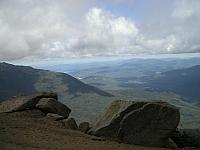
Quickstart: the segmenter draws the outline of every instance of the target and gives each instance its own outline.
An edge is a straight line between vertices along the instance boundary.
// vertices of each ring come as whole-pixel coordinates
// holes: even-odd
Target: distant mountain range
[[[182,69],[191,67],[196,65],[200,65],[200,58],[181,58],[177,59],[173,58],[154,59],[150,58],[151,59],[135,58],[137,59],[132,59],[117,61],[115,61],[111,63],[107,63],[105,62],[101,64],[101,66],[94,63],[92,64],[94,65],[88,65],[88,67],[83,68],[83,67],[73,71],[71,70],[70,69],[70,74],[76,77],[83,78],[91,76],[99,76],[117,78],[135,77],[150,76],[155,74],[158,72],[164,72],[173,70],[178,69]],[[60,66],[66,73],[68,71],[66,66],[63,68]],[[53,67],[53,68],[50,69],[55,69],[54,71],[57,69]]]
[[[200,102],[200,65],[196,65],[198,66],[189,67],[191,68],[173,70],[161,73],[158,73],[154,75],[150,76],[141,77],[135,78],[122,78],[118,79],[120,82],[120,86],[126,88],[138,88],[147,90],[151,91],[168,92],[172,92],[181,96],[185,99],[185,100],[195,102]]]
[[[143,88],[144,87],[148,87],[154,90],[161,91],[173,92],[182,96],[186,98],[190,101],[196,101],[200,102],[200,65],[196,65],[198,66],[195,66],[185,69],[174,70],[162,73],[157,74],[157,75],[145,77],[141,79],[140,80],[145,84],[141,84]]]
[[[200,102],[200,58],[176,59],[170,59],[164,58],[166,59],[136,59],[124,60],[124,61],[102,67],[90,68],[81,70],[73,73],[73,76],[81,78],[81,82],[82,81],[86,83],[100,88],[105,90],[122,89],[129,89],[138,88],[148,90],[164,92],[172,92],[176,94],[181,95],[185,100],[196,102]]]
[[[199,106],[188,102],[183,101],[181,96],[171,93],[147,90],[145,88],[135,89],[131,87],[139,85],[129,83],[138,83],[131,80],[137,80],[141,79],[151,81],[147,77],[135,78],[127,78],[126,80],[122,78],[103,77],[98,78],[97,76],[93,76],[93,78],[87,78],[92,82],[99,83],[99,87],[105,83],[109,90],[102,90],[93,86],[86,84],[67,74],[63,73],[54,72],[46,70],[36,69],[26,66],[16,66],[11,64],[5,63],[0,63],[0,100],[4,100],[12,96],[19,95],[24,95],[40,92],[53,92],[58,93],[59,98],[61,102],[69,106],[73,110],[71,115],[75,117],[78,122],[85,121],[94,121],[104,110],[108,106],[111,101],[120,99],[125,100],[138,101],[143,100],[147,101],[152,100],[161,100],[166,101],[180,108],[181,114],[181,124],[183,124],[183,127],[190,128],[200,128],[199,120],[200,121],[199,115],[200,111]],[[121,88],[122,89],[116,89],[115,86]],[[124,81],[117,82],[119,79]]]

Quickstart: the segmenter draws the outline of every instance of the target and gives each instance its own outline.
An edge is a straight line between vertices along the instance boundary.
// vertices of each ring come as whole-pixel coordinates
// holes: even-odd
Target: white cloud
[[[200,50],[198,46],[196,45],[199,45],[200,33],[200,28],[199,30],[200,22],[200,1],[198,0],[192,0],[188,1],[186,0],[176,1],[174,10],[172,14],[172,20],[174,23],[174,30],[172,31],[176,36],[177,39],[181,41],[180,42],[179,47],[174,51],[179,52],[200,52]],[[194,48],[195,46],[196,48],[196,49]]]
[[[154,14],[150,13],[152,11],[148,10],[149,14],[145,18],[151,18],[143,22],[142,27],[140,30],[140,36],[137,42],[145,51],[147,53],[153,54],[168,53],[189,53],[200,52],[199,44],[200,34],[200,28],[199,30],[200,22],[200,0],[175,0],[170,6],[156,5],[158,1],[153,1],[156,2],[152,4],[154,9],[158,7],[162,10]],[[152,1],[148,2],[151,3]]]
[[[140,4],[147,5],[141,11],[146,18],[136,25],[135,21],[130,17],[119,15],[121,11],[116,15],[110,10],[98,7],[99,3],[95,0],[62,0],[58,1],[52,0],[20,0],[16,1],[8,0],[0,0],[0,60],[9,60],[27,58],[35,58],[42,59],[60,57],[64,58],[71,57],[113,56],[118,55],[152,54],[169,53],[200,52],[200,28],[200,0],[172,0],[166,7],[166,3],[156,0],[150,0]],[[125,7],[133,4],[133,10],[138,5],[134,5],[136,1],[130,0],[123,1],[121,0],[111,0],[108,2],[113,3],[113,7],[121,4],[126,3]],[[155,8],[159,8],[159,12],[155,12]],[[107,1],[102,1],[106,6]]]
[[[20,0],[16,1],[8,0],[1,0],[0,3],[0,60],[5,60],[20,59],[26,57],[32,57],[32,56],[40,58],[57,57],[63,56],[63,49],[58,50],[58,48],[54,43],[58,42],[63,43],[67,38],[75,33],[80,26],[76,24],[82,17],[85,12],[86,14],[88,7],[93,5],[93,0],[85,0],[84,2],[81,0],[67,0],[69,1],[61,0],[59,2],[52,0]],[[55,49],[57,49],[56,54]]]
[[[191,1],[183,0],[179,0],[181,1],[177,1],[175,4],[175,8],[172,14],[172,16],[177,18],[178,19],[187,19],[191,17],[194,17],[196,15],[200,15],[200,11],[199,8],[200,8],[199,4],[200,4],[198,0],[189,0]]]
[[[114,56],[117,52],[125,46],[129,46],[134,40],[139,31],[133,22],[127,18],[123,17],[117,17],[107,11],[105,11],[99,8],[93,8],[85,15],[85,19],[83,23],[84,28],[84,32],[83,32],[76,37],[71,38],[67,46],[68,48],[79,53],[77,54],[84,55],[92,54],[92,56],[97,55],[109,55],[113,53]]]

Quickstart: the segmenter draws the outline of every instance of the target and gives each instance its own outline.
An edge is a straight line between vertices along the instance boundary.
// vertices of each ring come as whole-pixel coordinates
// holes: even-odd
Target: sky
[[[180,54],[191,54],[200,53],[200,0],[0,0],[0,61],[17,61],[21,60],[26,61],[41,61],[58,59],[91,58],[101,57],[105,58],[122,57],[128,57],[140,55]]]

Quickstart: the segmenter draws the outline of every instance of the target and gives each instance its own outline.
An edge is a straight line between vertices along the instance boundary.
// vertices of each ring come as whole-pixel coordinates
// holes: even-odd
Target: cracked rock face
[[[133,144],[148,146],[166,147],[169,140],[170,135],[175,131],[179,123],[180,119],[180,115],[179,110],[175,107],[165,102],[151,101],[153,102],[141,102],[119,101],[114,101],[110,106],[105,113],[95,124],[89,132],[89,133],[97,136],[101,136],[117,138],[126,143]]]

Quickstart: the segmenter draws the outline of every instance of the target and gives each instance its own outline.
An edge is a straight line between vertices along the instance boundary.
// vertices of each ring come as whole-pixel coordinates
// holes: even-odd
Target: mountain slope
[[[10,64],[4,63],[0,63],[0,100],[4,99],[20,94],[29,94],[39,92],[47,91],[51,91],[61,93],[66,93],[70,95],[75,95],[79,93],[94,93],[103,96],[110,96],[112,95],[108,93],[98,89],[92,86],[85,84],[69,75],[62,73],[57,73],[44,70],[35,69],[31,67],[23,66],[15,66]]]
[[[5,63],[0,63],[0,102],[10,97],[17,95],[26,95],[39,92],[54,92],[58,94],[60,101],[66,104],[73,109],[72,116],[76,117],[79,122],[84,120],[89,121],[94,120],[98,114],[104,110],[106,104],[108,104],[112,99],[112,95],[97,88],[86,84],[76,79],[69,75],[62,73],[51,72],[51,71],[35,69],[31,67],[23,66],[17,66]]]

